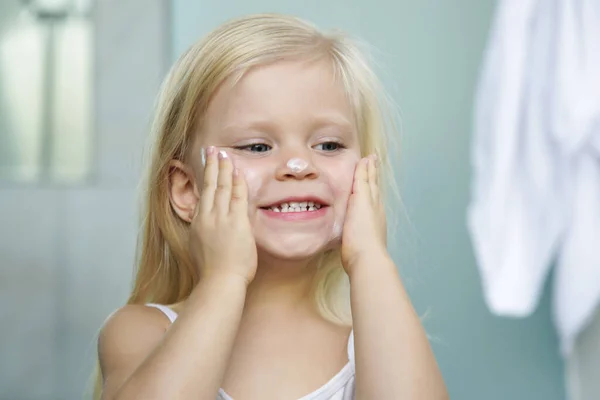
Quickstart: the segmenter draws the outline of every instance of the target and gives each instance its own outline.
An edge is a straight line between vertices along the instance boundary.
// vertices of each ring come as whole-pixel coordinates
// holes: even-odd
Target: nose
[[[288,180],[293,180],[316,179],[320,174],[311,159],[312,158],[297,154],[290,157],[284,157],[276,171],[276,178],[281,181]]]

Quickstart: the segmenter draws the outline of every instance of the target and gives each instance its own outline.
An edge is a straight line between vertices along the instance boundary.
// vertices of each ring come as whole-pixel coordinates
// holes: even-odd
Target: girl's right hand
[[[230,275],[242,277],[248,285],[254,278],[257,266],[257,249],[248,215],[248,192],[246,183],[241,171],[235,169],[231,159],[224,151],[217,152],[214,146],[206,148],[206,163],[202,190],[191,224],[189,245],[192,259],[199,270],[201,278],[209,277],[217,275]]]

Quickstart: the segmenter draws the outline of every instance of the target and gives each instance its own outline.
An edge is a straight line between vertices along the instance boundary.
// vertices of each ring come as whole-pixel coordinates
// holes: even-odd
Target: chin
[[[313,236],[312,238],[305,238],[303,241],[298,238],[290,238],[280,237],[269,240],[261,240],[257,238],[257,245],[259,252],[269,256],[271,258],[289,261],[298,261],[309,260],[336,246],[325,238],[321,240]]]

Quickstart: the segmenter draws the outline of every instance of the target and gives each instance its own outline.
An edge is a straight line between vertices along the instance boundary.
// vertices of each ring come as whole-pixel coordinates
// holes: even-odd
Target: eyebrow
[[[335,113],[331,113],[329,114],[322,114],[311,117],[308,123],[310,129],[314,129],[332,126],[339,127],[351,131],[355,129],[354,124],[342,115]],[[227,125],[222,128],[223,131],[228,131],[233,132],[241,130],[255,130],[265,132],[272,132],[277,130],[277,124],[268,119],[257,119],[239,124],[235,123]]]
[[[316,116],[311,119],[312,126],[317,126],[322,127],[320,126],[334,125],[343,127],[348,128],[353,128],[354,124],[349,120],[343,116],[339,114],[335,113],[329,114],[324,114]]]

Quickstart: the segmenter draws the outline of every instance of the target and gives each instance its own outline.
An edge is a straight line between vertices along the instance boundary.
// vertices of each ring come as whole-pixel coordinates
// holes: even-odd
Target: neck
[[[248,292],[246,298],[246,309],[260,307],[267,305],[273,305],[286,308],[292,307],[305,306],[310,304],[312,300],[310,295],[313,285],[315,274],[317,269],[315,260],[303,260],[295,261],[276,259],[268,257],[259,257],[259,261],[256,276],[248,288]]]

